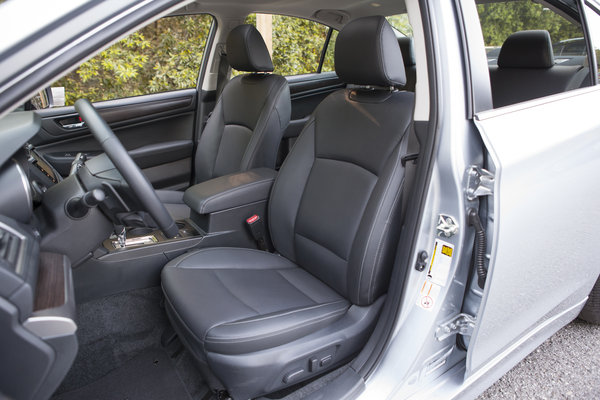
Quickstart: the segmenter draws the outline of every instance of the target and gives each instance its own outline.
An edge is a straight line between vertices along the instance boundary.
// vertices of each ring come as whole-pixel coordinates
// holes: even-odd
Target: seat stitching
[[[311,297],[297,286],[289,279],[279,270],[278,269],[278,273],[282,278],[283,279],[295,288],[306,297],[310,300],[314,302],[314,303],[318,303],[318,301],[317,301]]]
[[[178,320],[186,329],[187,333],[189,333],[190,334],[199,341],[204,349],[204,344],[206,336],[206,334],[204,338],[204,339],[197,335],[184,320],[181,316],[177,311],[164,288],[164,287],[161,283],[161,286],[165,299],[170,306],[170,310],[175,314]]]
[[[359,272],[359,278],[357,284],[357,301],[361,302],[360,301],[360,295],[361,283],[363,272],[364,266],[368,252],[369,243],[374,232],[375,224],[373,223],[370,230],[365,246],[365,251],[364,251]],[[386,198],[392,183],[391,179],[387,183],[382,199]],[[377,208],[377,212],[373,221],[377,220],[380,214],[383,207],[382,203],[380,203]],[[398,163],[400,162],[401,158],[399,155],[396,159],[393,171],[396,171]],[[399,142],[397,146],[401,144]]]
[[[402,159],[402,154],[406,152],[409,137],[406,134],[411,124],[405,129],[400,142],[398,145],[400,147],[398,153],[394,168],[392,172],[393,176],[399,170],[397,161]],[[377,265],[377,263],[381,254],[383,240],[389,230],[389,223],[380,236],[379,242],[377,248],[374,259],[374,265]],[[404,176],[403,176],[391,207],[388,214],[388,218],[393,212],[397,204],[397,202],[404,188]],[[375,274],[375,268],[372,268],[369,283],[367,295],[367,302],[371,302],[371,292],[373,288],[372,284]],[[390,186],[392,182],[390,179]]]
[[[266,253],[260,250],[255,249],[243,248],[239,248],[231,247],[233,248],[217,247],[200,249],[188,252],[187,254],[180,256],[182,258],[173,265],[168,268],[174,268],[178,267],[191,269],[188,267],[180,267],[181,263],[196,254],[201,253],[217,252],[225,250],[230,251],[228,252],[234,251],[251,252],[263,255]],[[279,267],[288,269],[290,268],[294,268],[294,266],[281,266]]]
[[[258,131],[259,123],[260,125],[260,133],[256,134],[256,139],[254,143],[248,145],[242,157],[243,161],[249,149],[250,153],[248,163],[251,164],[259,148],[259,144],[261,144],[264,140],[267,135],[265,133],[266,127],[271,115],[270,109],[269,111],[260,114],[259,120],[256,125],[250,140],[250,142],[255,135],[253,134]],[[266,96],[266,100],[261,108],[261,110],[267,107],[269,107],[271,102],[269,101],[271,92],[275,90],[277,86],[273,85],[269,90]],[[284,93],[286,85],[280,84],[279,92],[275,96],[275,100],[271,103],[276,106],[280,96]],[[277,107],[273,107],[273,111],[277,111]]]
[[[321,247],[325,249],[343,261],[347,262],[347,260],[343,257],[338,254],[334,251],[326,246],[314,240],[303,234],[297,232],[293,232],[297,235],[300,236]]]
[[[277,335],[281,335],[294,330],[298,328],[299,322],[287,328],[272,332],[260,335],[256,335],[251,337],[242,337],[227,339],[219,339],[215,336],[211,336],[207,335],[206,342],[213,343],[229,343],[244,342],[245,340],[254,341],[266,338],[272,336]],[[317,318],[311,320],[303,321],[302,324],[316,324],[325,320],[329,319],[334,316],[343,314],[346,310],[336,310],[328,313]]]
[[[202,215],[208,207],[208,205],[215,201],[224,197],[226,197],[232,193],[237,192],[241,190],[260,185],[264,185],[267,183],[271,183],[275,179],[272,178],[249,183],[226,191],[221,193],[218,193],[212,196],[207,199],[199,210]]]
[[[341,303],[347,304],[346,300],[340,300],[332,302],[325,303],[307,307],[296,309],[274,315],[259,317],[251,319],[253,320],[236,321],[225,323],[218,326],[226,326],[239,325],[251,323],[255,323],[261,321],[265,321],[271,319],[276,319],[284,316],[291,315],[304,311],[315,310],[322,307],[334,305]]]
[[[383,253],[383,245],[384,239],[391,226],[390,226],[389,222],[381,234],[374,260],[374,265],[377,265],[381,258]],[[403,189],[404,181],[403,177],[399,190],[397,192],[392,205],[388,214],[388,220],[391,214],[392,215],[395,208],[397,204]],[[367,302],[371,303],[372,299],[371,293],[373,289],[373,281],[375,274],[375,267],[371,271],[371,276],[369,282],[367,297]]]
[[[370,174],[376,177],[377,177],[377,174],[364,166],[361,165],[353,161],[345,160],[337,158],[324,156],[316,156],[315,159],[332,161],[349,164],[355,166],[364,170]]]

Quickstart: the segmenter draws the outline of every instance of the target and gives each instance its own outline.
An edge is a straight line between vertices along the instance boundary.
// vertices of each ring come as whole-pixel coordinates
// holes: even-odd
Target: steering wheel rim
[[[86,123],[94,137],[99,141],[103,149],[109,158],[121,174],[145,209],[153,218],[163,233],[170,238],[175,237],[178,233],[178,227],[173,219],[158,197],[153,187],[108,125],[92,105],[87,99],[80,99],[75,102],[75,109]]]

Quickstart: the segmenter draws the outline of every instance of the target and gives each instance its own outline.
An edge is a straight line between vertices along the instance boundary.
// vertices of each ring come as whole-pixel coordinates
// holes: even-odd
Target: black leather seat
[[[277,254],[239,248],[211,248],[191,252],[169,262],[161,272],[167,312],[175,329],[186,346],[198,359],[211,386],[224,386],[234,398],[247,398],[274,391],[330,369],[357,353],[363,346],[373,328],[385,297],[399,233],[399,222],[404,173],[401,158],[405,154],[414,105],[413,93],[392,89],[405,83],[402,56],[392,29],[383,17],[365,17],[349,23],[339,34],[334,54],[337,75],[347,83],[360,86],[333,92],[319,105],[303,130],[274,183],[269,202],[269,229]]]
[[[272,61],[262,36],[252,25],[240,25],[229,33],[226,44],[228,61],[231,67],[241,71],[252,72],[232,78],[224,87],[220,97],[199,139],[195,156],[195,179],[196,183],[228,174],[261,167],[274,168],[278,149],[284,131],[289,123],[291,111],[291,104],[289,88],[286,79],[278,75],[264,73],[273,71]],[[189,216],[189,208],[184,204],[182,191],[160,190],[156,193],[175,219]]]
[[[413,41],[413,37],[398,37],[398,41],[402,54],[404,63],[406,78],[406,83],[402,89],[413,92],[415,91],[416,83],[416,63],[414,55]]]
[[[581,86],[588,74],[588,69],[580,65],[568,66],[555,64],[551,39],[547,30],[530,30],[513,33],[506,39],[502,46],[498,57],[497,66],[490,66],[490,74],[493,102],[495,108],[575,89]]]

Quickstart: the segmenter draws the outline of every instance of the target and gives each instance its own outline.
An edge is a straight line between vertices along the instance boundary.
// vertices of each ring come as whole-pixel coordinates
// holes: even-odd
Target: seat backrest
[[[559,93],[579,87],[587,75],[587,71],[580,65],[566,66],[555,63],[550,35],[546,30],[530,30],[517,32],[510,35],[503,44],[498,57],[497,66],[490,66],[490,74],[493,102],[495,108],[553,94]]]
[[[404,174],[401,158],[406,152],[407,132],[411,124],[414,105],[414,93],[395,90],[392,86],[403,86],[406,81],[401,53],[393,31],[384,17],[374,16],[358,19],[347,24],[340,32],[336,43],[335,64],[337,74],[344,82],[360,86],[334,92],[322,101],[306,124],[296,143],[283,165],[273,187],[269,207],[269,220],[271,236],[275,247],[280,254],[292,260],[355,304],[369,305],[386,291],[397,239],[399,210]]]
[[[228,62],[232,68],[252,73],[235,77],[226,84],[198,142],[195,160],[196,183],[216,177],[253,168],[264,167],[274,168],[278,149],[283,133],[290,120],[291,106],[289,87],[285,78],[278,75],[265,73],[273,71],[272,61],[262,36],[252,25],[240,25],[229,33],[226,44]]]
[[[414,55],[413,42],[412,37],[399,37],[398,41],[401,51],[404,63],[405,72],[406,76],[406,83],[402,89],[413,92],[415,91],[416,81],[416,64]]]

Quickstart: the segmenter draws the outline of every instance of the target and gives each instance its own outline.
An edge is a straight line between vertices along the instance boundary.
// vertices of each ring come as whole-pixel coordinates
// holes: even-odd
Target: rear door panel
[[[519,344],[535,335],[541,341],[561,327],[551,323],[561,318],[566,321],[575,317],[600,273],[600,263],[597,258],[598,228],[600,224],[600,156],[600,120],[591,105],[600,104],[600,90],[595,87],[565,93],[477,114],[476,122],[496,170],[493,200],[493,224],[491,257],[486,285],[476,328],[470,342],[467,358],[467,376],[473,373],[502,353],[519,349]]]
[[[196,101],[196,89],[182,90],[94,103],[97,109],[113,130],[133,158],[156,188],[185,188],[190,182],[192,166],[194,116]],[[39,112],[43,119],[42,130],[32,141],[40,153],[63,175],[68,174],[71,163],[78,151],[92,156],[101,152],[100,144],[95,140],[86,127],[68,128],[78,117],[73,107],[61,107],[61,108],[41,110]]]

